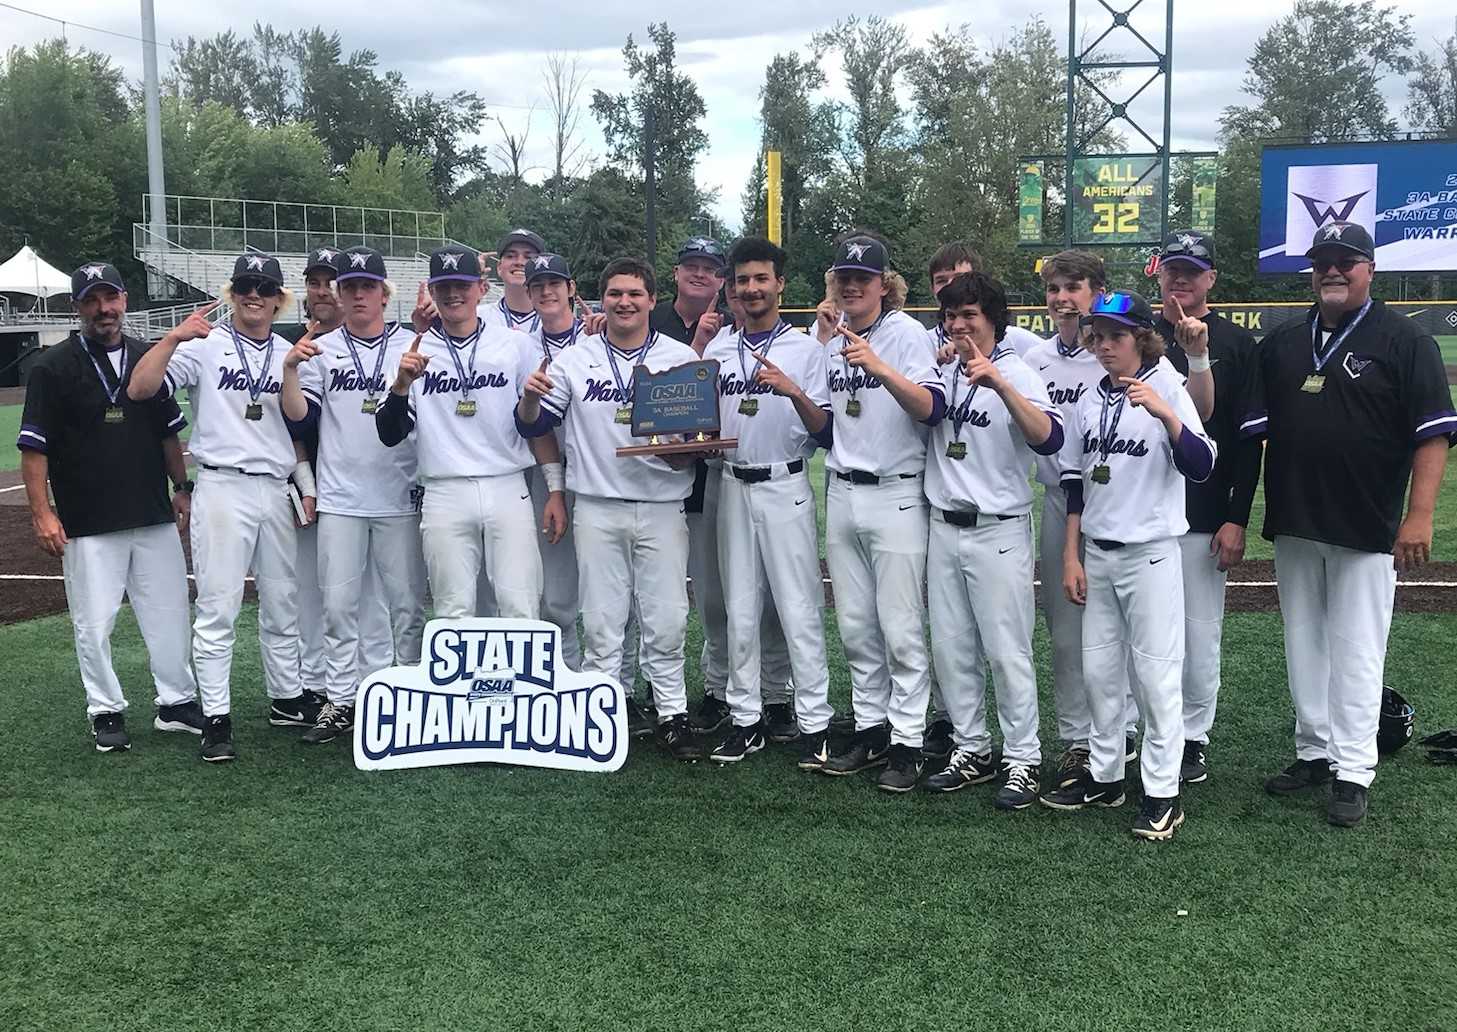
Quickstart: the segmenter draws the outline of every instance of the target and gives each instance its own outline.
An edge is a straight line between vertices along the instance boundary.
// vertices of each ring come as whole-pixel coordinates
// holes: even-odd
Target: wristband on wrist
[[[1188,355],[1189,373],[1195,373],[1206,372],[1210,370],[1212,364],[1210,360],[1209,355],[1206,353],[1198,356],[1192,355]]]
[[[559,462],[541,464],[541,469],[549,492],[559,492],[565,490],[564,464]]]
[[[315,478],[310,465],[306,460],[296,463],[291,478],[303,497],[317,497]]]

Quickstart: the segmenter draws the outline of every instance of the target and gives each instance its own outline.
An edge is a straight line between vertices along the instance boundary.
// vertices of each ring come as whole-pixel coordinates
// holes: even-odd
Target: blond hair
[[[383,300],[385,305],[390,305],[397,292],[397,287],[390,279],[381,280],[383,291]],[[340,295],[337,279],[331,281],[329,285],[331,293],[338,299]]]
[[[280,292],[275,299],[276,305],[273,319],[277,320],[279,313],[286,308],[290,308],[294,305],[295,297],[292,291],[286,287],[281,287]],[[222,302],[232,307],[236,307],[232,286],[230,282],[221,288],[218,295]]]
[[[882,300],[883,307],[888,310],[899,310],[903,308],[908,296],[908,285],[904,278],[896,271],[887,269],[881,276],[886,290]],[[825,273],[826,297],[838,307],[843,307],[835,272],[832,268]]]

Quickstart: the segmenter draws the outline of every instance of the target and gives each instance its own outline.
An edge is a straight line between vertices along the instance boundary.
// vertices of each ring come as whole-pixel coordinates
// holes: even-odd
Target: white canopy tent
[[[27,244],[0,266],[0,293],[28,295],[37,298],[42,309],[48,296],[69,295],[71,288],[71,277],[47,263]]]

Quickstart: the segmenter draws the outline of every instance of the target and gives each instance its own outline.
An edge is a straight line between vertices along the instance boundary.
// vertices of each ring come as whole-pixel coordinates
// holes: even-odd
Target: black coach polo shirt
[[[668,299],[657,304],[650,314],[649,325],[651,330],[672,338],[686,345],[691,346],[700,320],[696,320],[691,324],[685,324],[674,306],[676,299]],[[730,319],[729,313],[719,306],[718,310],[722,318],[722,325],[727,325]]]
[[[1255,386],[1257,344],[1252,334],[1211,311],[1202,318],[1209,330],[1209,355],[1215,390],[1215,410],[1204,427],[1217,445],[1217,461],[1209,478],[1201,483],[1186,480],[1186,515],[1192,532],[1213,534],[1226,522],[1246,527],[1260,474],[1262,451],[1259,439],[1240,435],[1240,425],[1246,413],[1257,407],[1251,393]],[[1188,356],[1174,340],[1174,326],[1160,315],[1155,327],[1165,341],[1168,360],[1183,376],[1188,376]]]
[[[1376,301],[1319,371],[1315,369],[1311,329],[1319,320],[1318,306],[1266,336],[1258,347],[1258,403],[1244,423],[1244,433],[1266,435],[1266,538],[1288,535],[1368,552],[1391,552],[1400,523],[1416,445],[1432,436],[1457,434],[1457,421],[1437,343],[1407,318]],[[1336,329],[1336,335],[1350,327],[1357,313],[1351,312]]]
[[[88,345],[78,333],[45,350],[29,371],[18,447],[44,453],[58,516],[68,537],[81,537],[173,522],[161,442],[187,425],[175,400],[169,396],[138,402],[127,399],[125,379],[120,384],[110,358],[100,345]],[[124,337],[126,381],[149,345],[135,338]],[[125,418],[119,423],[107,423],[108,389],[114,389]]]

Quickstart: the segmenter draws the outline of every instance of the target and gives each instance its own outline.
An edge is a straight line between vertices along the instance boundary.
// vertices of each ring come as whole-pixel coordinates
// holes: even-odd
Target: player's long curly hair
[[[883,307],[888,310],[901,310],[905,305],[908,295],[908,285],[904,278],[896,271],[887,269],[882,276],[886,291],[883,300]],[[825,273],[826,297],[838,307],[844,308],[834,270],[830,270]]]
[[[1166,351],[1165,342],[1162,336],[1153,328],[1139,327],[1132,330],[1141,362],[1144,366],[1156,364],[1164,355]]]

